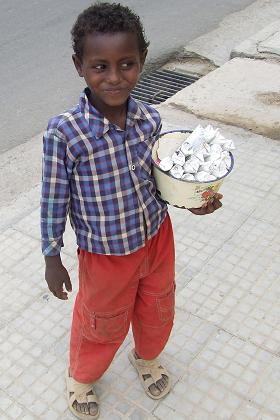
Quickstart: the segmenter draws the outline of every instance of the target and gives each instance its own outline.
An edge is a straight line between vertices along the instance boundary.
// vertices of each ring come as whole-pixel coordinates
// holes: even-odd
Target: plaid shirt
[[[50,120],[44,136],[44,143],[41,208],[41,224],[42,250],[44,255],[51,256],[59,254],[62,246],[66,220],[69,212],[71,224],[76,234],[77,244],[81,249],[101,254],[122,255],[129,254],[144,246],[145,241],[155,235],[166,216],[167,206],[156,194],[156,188],[151,172],[151,151],[161,129],[161,121],[158,112],[147,105],[129,98],[125,131],[112,124],[89,103],[86,88],[80,97],[79,104],[74,108]]]

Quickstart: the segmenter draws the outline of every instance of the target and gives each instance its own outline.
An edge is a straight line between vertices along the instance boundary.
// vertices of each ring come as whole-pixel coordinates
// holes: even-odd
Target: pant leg
[[[174,241],[172,227],[168,214],[157,235],[149,241],[148,245],[145,249],[145,257],[146,275],[140,279],[136,298],[132,320],[133,333],[135,342],[135,348],[137,353],[142,359],[149,360],[157,357],[166,345],[172,329],[174,317],[175,297],[175,260]]]
[[[95,381],[102,376],[111,363],[116,352],[122,343],[128,332],[138,286],[140,270],[145,253],[144,248],[132,254],[124,256],[111,256],[94,254],[81,250],[79,256],[79,290],[74,307],[70,345],[70,368],[72,376],[79,382],[88,383]]]

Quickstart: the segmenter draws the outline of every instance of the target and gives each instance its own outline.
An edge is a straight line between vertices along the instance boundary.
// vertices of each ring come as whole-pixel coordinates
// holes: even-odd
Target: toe
[[[152,395],[156,396],[160,395],[161,392],[159,388],[158,388],[156,384],[153,384],[149,386],[149,391],[150,391]],[[143,377],[144,381],[145,380],[151,377],[151,375],[149,374],[144,374]]]
[[[89,414],[92,415],[96,415],[98,410],[98,407],[96,403],[92,402],[90,403],[89,404]]]
[[[149,391],[150,391],[152,395],[157,396],[159,396],[161,392],[159,388],[154,384],[153,384],[149,387]]]
[[[83,404],[84,408],[84,412],[85,414],[89,414],[89,408],[87,403],[85,403]]]
[[[162,382],[164,386],[164,388],[166,388],[168,384],[169,380],[169,379],[166,375],[162,375]]]
[[[163,379],[164,387],[167,387],[169,381],[168,376],[167,378],[164,374],[163,376]]]
[[[164,389],[165,388],[163,380],[161,379],[162,380],[158,380],[156,383],[157,388],[162,392]]]
[[[78,412],[82,412],[81,409],[82,411],[81,407],[81,404],[77,402],[76,403],[76,409]]]
[[[165,390],[168,384],[169,379],[166,375],[162,375],[162,378],[156,382],[156,386],[157,388],[160,392],[161,393]]]
[[[73,404],[73,408],[77,411],[83,414],[90,415],[96,415],[98,411],[98,407],[97,403],[93,402],[87,403],[79,403],[75,400]]]
[[[79,411],[84,414],[84,404],[80,403],[79,406]]]

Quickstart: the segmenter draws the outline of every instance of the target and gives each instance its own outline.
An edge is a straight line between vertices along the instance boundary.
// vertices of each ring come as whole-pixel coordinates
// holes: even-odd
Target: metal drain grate
[[[132,97],[140,100],[149,104],[158,104],[164,101],[182,89],[193,83],[200,78],[192,75],[187,75],[180,73],[172,71],[166,70],[157,70],[143,76],[138,83],[132,92]]]

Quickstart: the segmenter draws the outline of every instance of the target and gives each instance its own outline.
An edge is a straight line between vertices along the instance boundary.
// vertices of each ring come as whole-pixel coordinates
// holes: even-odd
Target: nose
[[[117,85],[120,81],[120,74],[119,69],[115,67],[111,67],[109,70],[107,78],[108,83],[115,85]]]

